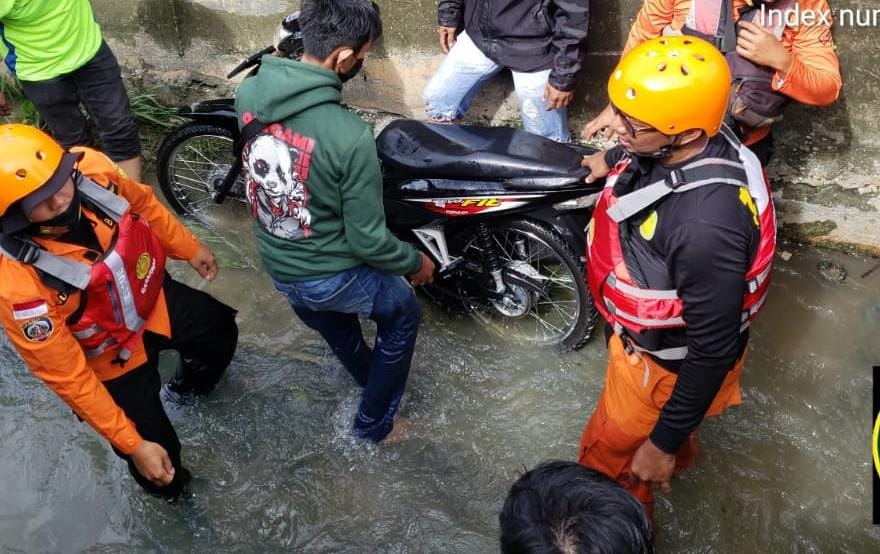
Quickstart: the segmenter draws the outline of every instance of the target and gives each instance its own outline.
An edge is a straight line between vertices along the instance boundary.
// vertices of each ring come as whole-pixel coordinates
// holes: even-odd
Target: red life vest
[[[103,354],[107,349],[121,347],[119,359],[123,361],[127,360],[134,345],[143,333],[145,324],[154,309],[163,285],[166,256],[164,249],[156,236],[142,217],[128,212],[118,222],[116,238],[112,246],[92,267],[86,293],[86,306],[79,320],[71,325],[71,331],[82,347],[87,357],[94,357]]]
[[[89,205],[117,223],[115,233],[109,249],[92,266],[51,253],[33,242],[18,239],[13,257],[36,268],[59,281],[62,285],[85,291],[84,305],[74,320],[69,322],[72,333],[82,347],[87,357],[96,357],[111,349],[119,349],[118,359],[123,362],[130,357],[132,347],[144,332],[145,323],[154,310],[163,285],[166,256],[165,250],[145,219],[131,212],[127,201],[82,175],[76,175],[76,187]]]
[[[589,227],[587,240],[588,284],[598,310],[618,333],[685,327],[682,302],[676,290],[658,290],[641,287],[631,277],[627,268],[618,224],[669,195],[683,193],[705,185],[724,183],[741,188],[741,194],[750,194],[761,233],[756,254],[745,276],[746,288],[742,304],[742,331],[746,328],[758,313],[766,300],[775,248],[776,220],[770,190],[756,157],[734,137],[732,131],[724,126],[723,135],[739,150],[740,161],[717,158],[701,159],[672,172],[670,178],[636,190],[620,197],[614,196],[614,186],[620,175],[629,165],[630,158],[619,163],[607,177],[606,184],[597,201]],[[648,351],[662,359],[684,359],[687,353],[686,348],[673,348],[660,351]]]

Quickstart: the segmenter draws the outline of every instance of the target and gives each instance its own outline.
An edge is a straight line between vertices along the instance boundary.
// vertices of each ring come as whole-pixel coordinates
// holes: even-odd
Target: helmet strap
[[[671,135],[669,143],[668,143],[657,150],[649,153],[633,153],[634,156],[638,158],[656,160],[661,160],[667,158],[675,149],[680,147],[676,143],[680,135]]]

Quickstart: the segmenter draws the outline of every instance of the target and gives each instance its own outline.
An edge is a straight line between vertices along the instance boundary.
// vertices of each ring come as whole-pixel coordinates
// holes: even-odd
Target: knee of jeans
[[[425,102],[425,112],[427,117],[431,122],[438,123],[450,123],[460,119],[464,116],[456,109],[447,109],[445,110],[437,108],[427,100]]]
[[[407,290],[408,294],[400,299],[397,303],[395,319],[397,329],[402,332],[409,334],[414,332],[418,329],[421,319],[422,311],[422,307],[413,291]]]
[[[543,136],[552,140],[565,143],[570,142],[570,136],[565,118],[566,116],[562,114],[546,111],[543,103],[540,99],[536,101],[529,99],[524,99],[521,110],[523,127],[526,131]]]
[[[423,99],[426,115],[432,122],[441,123],[448,123],[461,119],[462,115],[457,107],[450,106],[444,100],[443,91],[434,86],[432,81],[426,88],[423,94]]]
[[[415,294],[414,293],[410,295],[410,299],[406,307],[407,319],[415,328],[420,324],[422,313],[422,307]]]

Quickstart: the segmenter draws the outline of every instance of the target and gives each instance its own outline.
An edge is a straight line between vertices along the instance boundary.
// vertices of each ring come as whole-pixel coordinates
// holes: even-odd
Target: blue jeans
[[[505,68],[486,57],[468,36],[466,32],[462,32],[423,93],[427,115],[432,120],[442,122],[457,121],[466,113],[480,88],[492,77]],[[560,142],[570,142],[566,108],[547,111],[543,96],[551,70],[547,70],[528,73],[512,71],[514,85],[520,104],[521,117],[524,130]]]
[[[306,325],[320,333],[358,384],[364,388],[353,427],[356,436],[379,442],[391,431],[394,418],[406,385],[421,315],[421,307],[412,288],[403,277],[378,270],[365,264],[322,279],[284,283],[274,281],[275,288],[286,296],[294,311]],[[376,321],[377,335],[373,350],[365,343],[358,315]]]

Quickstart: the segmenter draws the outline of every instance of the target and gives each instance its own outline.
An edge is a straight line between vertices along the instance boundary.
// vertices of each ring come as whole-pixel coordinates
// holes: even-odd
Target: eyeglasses
[[[624,123],[628,134],[634,138],[641,134],[651,131],[657,131],[655,128],[645,124],[640,123],[626,114],[619,110],[616,106],[612,105],[613,111],[616,116],[619,116]]]

